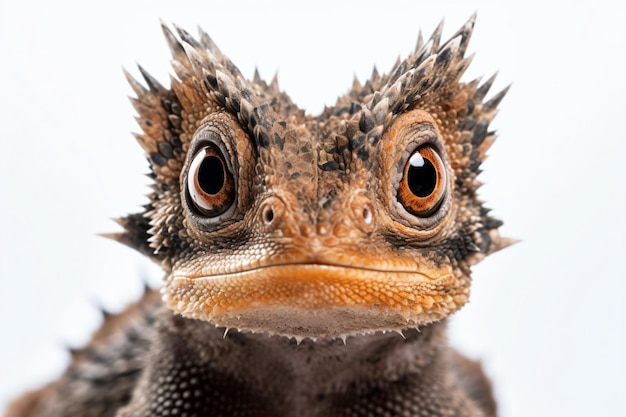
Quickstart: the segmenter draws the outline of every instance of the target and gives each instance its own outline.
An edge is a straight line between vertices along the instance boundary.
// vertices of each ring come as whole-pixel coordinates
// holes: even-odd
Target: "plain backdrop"
[[[315,115],[351,86],[354,75],[365,82],[374,65],[383,72],[412,51],[420,27],[427,36],[445,17],[444,38],[453,34],[475,10],[479,16],[469,51],[477,53],[465,80],[500,71],[493,92],[513,83],[493,124],[500,136],[484,166],[482,197],[505,224],[501,232],[522,242],[493,256],[475,268],[472,301],[451,319],[451,343],[472,357],[481,359],[493,378],[502,416],[626,416],[626,222],[623,209],[626,201],[625,67],[626,2],[585,1],[522,2],[448,1],[322,2],[186,2],[174,1],[108,2],[98,5],[67,1],[5,2],[0,7],[0,410],[14,395],[52,379],[64,369],[69,357],[64,347],[82,345],[101,321],[100,306],[116,312],[141,293],[144,280],[158,287],[162,272],[135,252],[95,234],[119,230],[110,219],[139,209],[148,191],[147,162],[130,133],[138,130],[127,96],[133,93],[122,76],[122,66],[138,77],[137,61],[167,85],[170,55],[161,33],[159,18],[194,31],[200,24],[246,75],[252,76],[255,66],[267,80],[278,70],[280,86],[302,107]]]

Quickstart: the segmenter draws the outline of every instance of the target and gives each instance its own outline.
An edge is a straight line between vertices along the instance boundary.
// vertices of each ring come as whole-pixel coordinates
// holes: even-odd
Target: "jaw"
[[[386,271],[325,264],[274,265],[222,275],[192,276],[175,271],[168,278],[163,293],[165,302],[170,308],[186,317],[206,320],[219,327],[234,328],[241,330],[300,338],[342,337],[379,331],[398,331],[423,325],[445,318],[458,309],[468,300],[468,278],[446,266],[419,271]]]

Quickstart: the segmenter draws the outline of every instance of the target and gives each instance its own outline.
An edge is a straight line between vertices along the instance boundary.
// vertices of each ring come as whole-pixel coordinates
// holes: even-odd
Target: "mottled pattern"
[[[174,74],[167,89],[140,67],[146,86],[127,76],[137,97],[132,99],[142,133],[135,135],[150,161],[153,190],[144,211],[118,220],[125,231],[111,236],[159,262],[166,272],[162,305],[151,292],[120,316],[109,316],[88,347],[74,353],[72,364],[59,380],[16,401],[7,416],[136,416],[323,417],[496,416],[491,387],[479,364],[464,358],[446,346],[445,319],[468,302],[471,266],[510,242],[498,236],[499,221],[491,217],[477,196],[479,167],[496,136],[488,127],[506,90],[485,101],[493,80],[461,82],[460,78],[472,59],[464,56],[474,24],[473,17],[449,41],[441,43],[441,25],[426,43],[420,38],[414,52],[382,76],[375,71],[364,85],[355,80],[352,90],[318,116],[305,115],[279,88],[275,79],[269,85],[256,74],[248,81],[204,32],[196,39],[183,30],[162,27],[173,55]],[[399,190],[410,156],[423,147],[440,158],[437,203],[420,215],[405,208]],[[194,176],[192,160],[208,146],[221,158],[228,181],[226,207],[210,215],[197,209],[188,188]]]

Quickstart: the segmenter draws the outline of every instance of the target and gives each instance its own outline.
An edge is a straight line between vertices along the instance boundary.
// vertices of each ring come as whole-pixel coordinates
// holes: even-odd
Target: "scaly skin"
[[[137,97],[133,101],[143,133],[136,136],[149,158],[155,183],[145,211],[119,220],[126,232],[110,236],[140,251],[162,265],[166,273],[162,307],[152,292],[120,317],[109,318],[90,346],[76,353],[69,369],[59,381],[16,402],[8,416],[278,416],[495,416],[491,387],[479,366],[446,347],[445,319],[468,301],[471,265],[510,243],[497,234],[501,222],[490,217],[477,196],[479,166],[495,137],[487,128],[505,91],[484,102],[492,81],[463,83],[459,80],[471,60],[464,55],[474,23],[474,17],[447,42],[440,46],[441,26],[425,45],[420,39],[414,53],[382,77],[375,72],[366,84],[354,83],[352,90],[317,117],[304,114],[274,82],[267,84],[257,76],[249,82],[203,32],[197,40],[179,28],[176,35],[163,27],[174,58],[171,88],[165,88],[140,68],[149,88],[128,77]]]

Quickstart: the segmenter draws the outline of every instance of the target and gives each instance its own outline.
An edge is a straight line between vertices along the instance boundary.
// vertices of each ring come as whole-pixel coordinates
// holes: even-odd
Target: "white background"
[[[626,220],[623,212],[626,199],[625,68],[626,2],[468,2],[343,2],[341,8],[325,2],[268,4],[215,2],[144,1],[123,6],[115,2],[87,8],[84,3],[55,0],[16,6],[4,0],[0,7],[0,408],[13,396],[60,374],[68,359],[63,346],[80,346],[100,321],[98,306],[117,311],[140,294],[143,278],[158,286],[161,271],[134,252],[95,234],[118,230],[110,218],[134,211],[145,202],[147,162],[129,132],[138,130],[127,95],[133,94],[122,76],[122,65],[138,76],[136,61],[167,85],[169,55],[158,20],[177,23],[193,32],[199,24],[249,77],[256,66],[267,80],[279,69],[280,84],[302,107],[315,114],[350,87],[355,73],[362,82],[368,77],[374,64],[383,72],[413,49],[419,27],[428,35],[445,16],[444,38],[452,35],[476,9],[479,17],[469,50],[478,52],[465,79],[500,71],[493,93],[513,82],[493,125],[501,133],[484,167],[482,196],[505,223],[502,232],[523,242],[493,256],[475,268],[472,302],[452,318],[451,342],[472,357],[481,358],[494,380],[502,416],[626,416]]]

